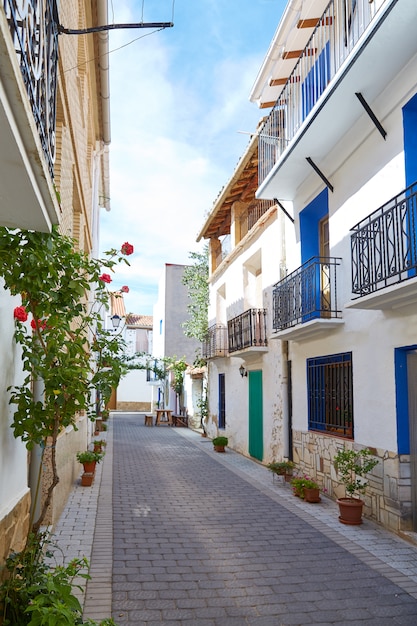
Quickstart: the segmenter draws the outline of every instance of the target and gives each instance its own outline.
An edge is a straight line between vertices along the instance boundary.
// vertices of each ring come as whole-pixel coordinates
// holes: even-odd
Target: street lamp
[[[117,330],[119,327],[121,321],[121,317],[115,314],[111,318],[112,325],[114,330]]]

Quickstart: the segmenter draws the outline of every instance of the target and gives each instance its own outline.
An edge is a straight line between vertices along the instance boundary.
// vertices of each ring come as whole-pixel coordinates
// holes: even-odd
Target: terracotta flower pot
[[[94,474],[96,466],[96,461],[89,461],[91,462],[87,462],[83,463],[84,472]]]
[[[362,512],[364,503],[361,499],[355,498],[339,498],[337,502],[339,506],[339,513],[340,511],[339,520],[340,522],[349,525],[358,525],[362,524]]]
[[[81,481],[81,485],[84,486],[91,486],[94,479],[94,473],[89,473],[85,472],[82,474]]]
[[[225,451],[225,446],[217,445],[215,445],[213,446],[215,451],[217,452],[224,453]]]
[[[313,503],[317,503],[321,501],[320,494],[320,490],[317,488],[304,488],[304,500],[307,502]]]

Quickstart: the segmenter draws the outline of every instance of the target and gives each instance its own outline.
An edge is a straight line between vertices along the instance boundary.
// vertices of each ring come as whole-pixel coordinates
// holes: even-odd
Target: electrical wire
[[[98,60],[103,56],[109,55],[131,45],[137,41],[146,37],[154,34],[164,29],[165,28],[160,28],[154,30],[150,32],[135,38],[128,42],[118,47],[108,51],[105,55],[100,55],[96,57],[89,59],[70,68],[63,70],[63,74]],[[172,0],[172,15],[171,20],[172,26],[174,23],[175,1],[176,0]],[[112,24],[116,23],[115,22],[114,9],[113,0],[111,0]],[[142,0],[142,11],[141,20],[143,24],[144,18],[144,8],[145,0]]]

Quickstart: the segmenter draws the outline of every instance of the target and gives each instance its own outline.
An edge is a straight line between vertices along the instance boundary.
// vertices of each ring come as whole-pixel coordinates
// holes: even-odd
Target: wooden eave
[[[255,193],[258,187],[258,135],[255,133],[250,141],[246,151],[241,157],[231,178],[227,184],[222,190],[214,203],[213,207],[204,225],[197,238],[197,242],[203,239],[219,238],[230,233],[231,221],[231,212],[232,206],[235,202],[239,202],[249,204],[255,197]]]

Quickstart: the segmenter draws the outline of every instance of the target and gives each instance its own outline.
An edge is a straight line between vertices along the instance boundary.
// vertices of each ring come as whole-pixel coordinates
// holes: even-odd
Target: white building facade
[[[49,232],[53,225],[59,225],[60,232],[75,237],[80,250],[90,253],[97,249],[99,211],[104,204],[108,209],[108,145],[110,141],[110,122],[108,106],[108,70],[97,63],[86,63],[87,58],[103,59],[108,51],[108,37],[88,36],[58,39],[58,18],[65,24],[91,25],[92,16],[101,23],[107,23],[107,2],[103,0],[69,0],[58,7],[56,0],[23,3],[16,0],[5,0],[0,8],[0,227]],[[11,427],[13,407],[9,403],[8,387],[21,385],[24,379],[20,350],[13,339],[15,330],[13,309],[21,304],[20,297],[11,297],[0,283],[0,353],[2,362],[0,380],[0,567],[11,551],[20,551],[25,544],[30,522],[30,510],[37,488],[44,494],[49,483],[48,469],[40,470],[40,453],[36,447],[30,454],[20,440],[14,438]],[[89,427],[86,415],[77,416],[78,430],[71,428],[62,433],[57,442],[57,462],[60,479],[46,522],[53,525],[61,511],[80,469],[75,453],[87,444]]]
[[[244,174],[245,155],[199,235],[210,240],[212,263],[210,281],[210,330],[206,351],[209,357],[210,435],[224,429],[233,448],[265,462],[291,457],[299,470],[314,476],[331,497],[344,496],[333,465],[334,456],[340,447],[369,448],[380,461],[371,474],[366,500],[366,514],[395,532],[417,530],[417,414],[416,410],[417,348],[417,247],[416,232],[417,202],[417,41],[414,32],[417,10],[415,0],[289,0],[253,88],[250,99],[269,112],[257,131],[258,151],[257,200],[272,203],[243,238],[238,225],[240,213],[248,210],[249,177]],[[251,310],[265,310],[267,331],[261,348],[254,340]],[[220,208],[228,208],[228,219],[220,220]]]
[[[232,448],[265,463],[290,455],[290,435],[288,417],[283,412],[288,396],[288,379],[284,344],[268,340],[272,334],[272,287],[285,270],[288,262],[287,256],[294,257],[296,247],[292,221],[275,201],[260,201],[255,198],[258,156],[258,138],[255,133],[230,180],[219,195],[199,235],[209,240],[210,259],[209,268],[209,335],[203,346],[203,356],[208,360],[208,400],[209,410],[205,428],[209,436],[226,435]]]
[[[370,489],[366,500],[367,514],[394,531],[417,529],[417,490],[415,422],[417,321],[415,306],[417,298],[416,260],[417,100],[417,44],[412,25],[417,17],[417,4],[411,0],[304,2],[300,0],[288,4],[251,94],[261,107],[274,105],[259,134],[259,198],[275,198],[292,203],[300,254],[297,265],[288,264],[288,276],[273,289],[273,341],[288,342],[288,353],[291,364],[293,458],[299,467],[316,477],[332,496],[343,496],[332,462],[338,447],[369,447],[380,461],[371,476]]]

